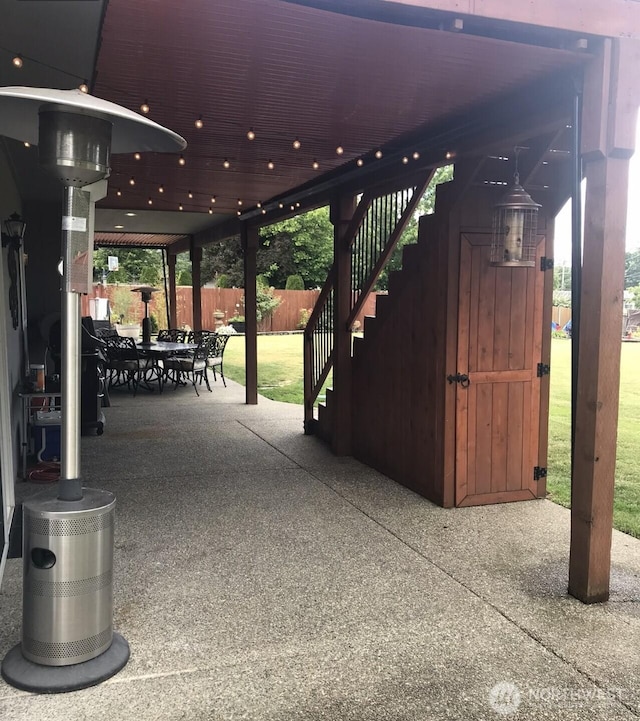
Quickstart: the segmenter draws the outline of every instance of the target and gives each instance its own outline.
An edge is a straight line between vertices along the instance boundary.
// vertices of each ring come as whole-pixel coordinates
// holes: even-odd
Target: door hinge
[[[538,363],[537,366],[537,377],[542,377],[550,374],[550,365],[549,365],[542,363]]]
[[[535,466],[533,472],[534,480],[537,481],[541,479],[542,478],[546,478],[547,476],[547,469],[548,468],[544,467]]]
[[[543,256],[540,260],[540,271],[552,270],[554,267],[554,262],[553,258],[548,258]]]

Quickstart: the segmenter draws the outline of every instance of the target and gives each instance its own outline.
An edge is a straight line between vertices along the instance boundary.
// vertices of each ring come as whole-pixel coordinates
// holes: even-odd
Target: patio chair
[[[211,392],[212,390],[209,383],[207,372],[207,361],[209,353],[209,347],[212,341],[212,338],[204,338],[190,356],[172,356],[164,361],[165,372],[173,374],[174,389],[175,391],[182,382],[183,376],[190,380],[196,392],[196,396],[200,396],[197,385],[205,381],[207,389]]]
[[[186,343],[200,343],[202,339],[207,338],[214,334],[214,331],[208,330],[193,330],[188,332]]]
[[[217,379],[216,371],[219,371],[225,388],[226,386],[226,382],[223,370],[223,357],[225,348],[230,336],[223,334],[213,334],[211,337],[211,343],[209,347],[209,352],[207,362],[207,366],[213,371],[214,381],[218,380]]]
[[[106,367],[108,375],[109,387],[115,387],[126,384],[135,396],[140,383],[145,383],[148,387],[148,373],[152,371],[158,373],[157,369],[152,359],[140,355],[135,342],[132,338],[119,336],[105,338],[107,362]]]
[[[158,331],[157,340],[161,342],[163,341],[168,342],[184,343],[187,335],[186,331],[181,329],[163,329]]]

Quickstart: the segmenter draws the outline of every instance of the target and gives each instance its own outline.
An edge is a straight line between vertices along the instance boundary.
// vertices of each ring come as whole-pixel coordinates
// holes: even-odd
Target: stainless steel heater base
[[[46,666],[34,663],[25,658],[20,644],[11,649],[3,660],[1,670],[3,679],[9,684],[19,689],[35,693],[51,694],[68,692],[78,690],[99,684],[114,675],[124,667],[129,659],[130,651],[127,641],[119,634],[114,631],[111,646],[99,656],[88,661],[68,666]]]

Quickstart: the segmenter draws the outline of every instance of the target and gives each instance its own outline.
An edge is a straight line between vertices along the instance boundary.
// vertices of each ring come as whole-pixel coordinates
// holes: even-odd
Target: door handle
[[[462,388],[468,388],[470,384],[470,380],[468,374],[462,374],[458,373],[454,375],[448,375],[446,380],[450,383],[448,384],[459,383]]]

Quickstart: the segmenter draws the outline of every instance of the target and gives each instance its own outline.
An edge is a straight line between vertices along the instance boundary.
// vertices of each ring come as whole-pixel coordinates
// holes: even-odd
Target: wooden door
[[[468,375],[469,385],[465,388],[458,382],[456,393],[456,506],[462,506],[523,500],[537,498],[537,483],[534,479],[534,468],[538,463],[540,400],[540,380],[536,374],[541,359],[544,276],[539,265],[545,243],[539,242],[535,268],[494,267],[490,265],[491,235],[484,233],[462,233],[461,238],[457,368],[454,372]]]

